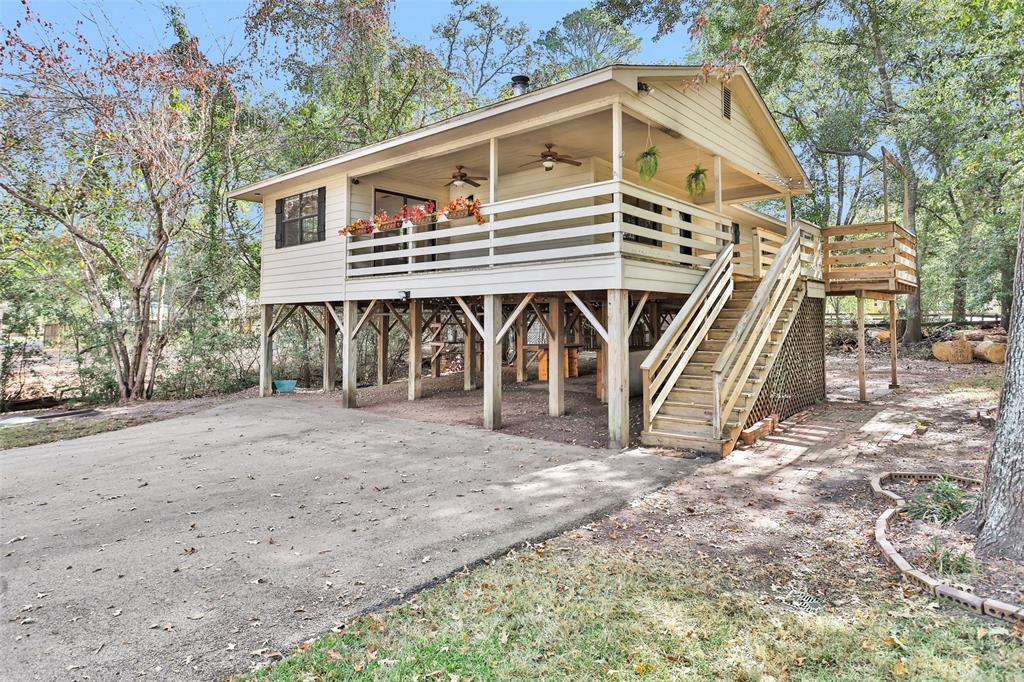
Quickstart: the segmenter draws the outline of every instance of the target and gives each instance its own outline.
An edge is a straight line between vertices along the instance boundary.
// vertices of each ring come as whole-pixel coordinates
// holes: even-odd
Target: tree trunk
[[[919,241],[915,250],[915,277],[917,287],[915,293],[908,295],[906,308],[907,322],[902,338],[903,343],[918,343],[923,339],[922,326],[921,287],[921,245]],[[907,214],[904,218],[904,227],[916,235],[917,179],[909,152],[902,152],[901,160],[909,175],[907,205],[908,209]]]
[[[1006,557],[1024,561],[1024,313],[1024,197],[1022,197],[1012,305],[1004,378],[994,440],[986,468],[984,484],[977,515],[979,522],[977,548],[979,555]]]

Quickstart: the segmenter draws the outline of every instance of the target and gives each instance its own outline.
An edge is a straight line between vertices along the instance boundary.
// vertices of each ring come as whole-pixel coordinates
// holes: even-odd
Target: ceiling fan
[[[446,183],[445,186],[453,186],[460,187],[466,184],[476,187],[481,187],[477,180],[486,180],[486,177],[469,176],[465,171],[465,167],[457,164],[455,173],[452,173],[450,182]]]
[[[546,149],[539,155],[530,155],[539,160],[545,171],[549,171],[553,169],[556,163],[562,163],[577,166],[582,166],[581,162],[574,159],[568,155],[563,155],[553,149],[555,145],[551,143],[545,143]],[[521,167],[530,166],[538,161],[532,161],[521,166]]]

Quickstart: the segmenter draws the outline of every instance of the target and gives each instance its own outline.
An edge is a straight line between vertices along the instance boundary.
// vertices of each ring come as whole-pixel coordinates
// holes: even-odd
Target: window
[[[384,210],[391,216],[397,216],[403,207],[411,209],[422,206],[426,209],[435,204],[435,201],[401,192],[379,189],[374,190],[374,214]],[[388,246],[382,246],[374,247],[374,253],[380,253],[403,250],[408,248],[408,244],[395,244]],[[436,230],[436,223],[432,222],[424,226],[420,225],[412,227],[413,232],[432,231]],[[413,262],[430,262],[436,260],[436,255],[430,255],[416,257]],[[414,247],[436,246],[436,240],[425,240],[414,243]],[[380,233],[380,238],[385,238],[394,234]],[[375,265],[383,265],[384,262],[374,261]],[[471,196],[468,200],[472,200]]]
[[[325,240],[325,187],[277,200],[276,207],[276,248],[280,248],[321,241]]]
[[[661,231],[662,227],[661,223],[649,219],[641,218],[628,214],[623,214],[623,222],[656,231]],[[634,198],[626,195],[623,199],[624,203],[661,215],[662,210],[661,206],[648,201]],[[662,246],[660,241],[649,237],[636,235],[627,233],[622,237],[626,240],[648,245],[657,246]]]
[[[722,114],[725,119],[731,120],[731,88],[723,86],[722,95]]]

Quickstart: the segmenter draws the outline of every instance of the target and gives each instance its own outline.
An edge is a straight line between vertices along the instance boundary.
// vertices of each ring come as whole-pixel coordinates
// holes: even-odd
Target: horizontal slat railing
[[[724,306],[731,296],[733,285],[733,269],[731,255],[731,245],[726,245],[722,250],[641,365],[643,394],[644,430],[650,430],[661,407],[667,399],[687,364],[702,342]]]
[[[707,269],[729,237],[727,231],[728,217],[625,181],[606,181],[485,204],[479,209],[486,222],[479,224],[472,218],[438,223],[435,229],[412,228],[400,234],[387,232],[369,235],[349,235],[346,246],[347,278],[429,272],[618,254],[679,266]],[[691,216],[692,222],[681,219],[683,212]],[[640,238],[657,243],[642,243]],[[643,207],[632,204],[647,202]]]
[[[878,283],[890,280],[892,284],[916,287],[916,241],[913,235],[894,222],[882,222],[824,228],[821,232],[824,243],[824,278],[827,284],[840,285],[849,288],[862,284],[871,288],[881,288]]]
[[[724,420],[728,419],[763,349],[770,339],[777,319],[799,278],[801,262],[799,256],[800,230],[793,230],[786,238],[775,260],[764,276],[712,369],[712,385],[714,409],[713,427],[716,436],[721,434]]]

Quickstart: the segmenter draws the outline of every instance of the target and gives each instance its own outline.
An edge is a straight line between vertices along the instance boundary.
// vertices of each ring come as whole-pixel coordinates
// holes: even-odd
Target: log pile
[[[960,330],[953,332],[949,340],[939,341],[932,345],[932,354],[938,360],[951,363],[970,363],[976,360],[997,364],[1005,364],[1007,338],[1005,330],[998,328],[992,329],[976,329]]]

